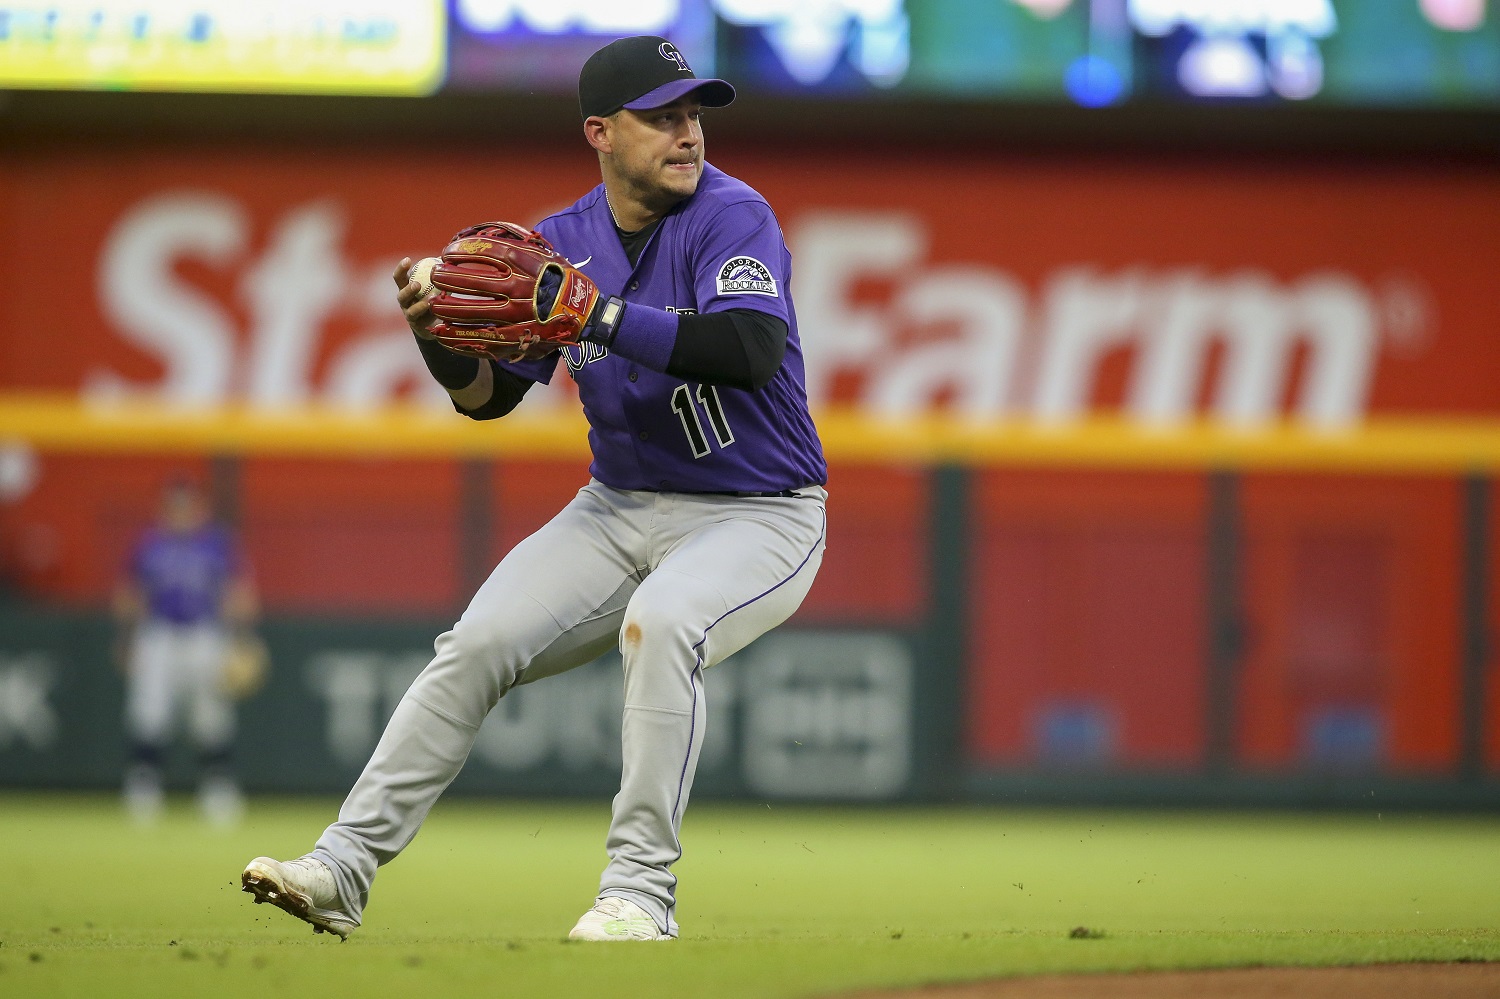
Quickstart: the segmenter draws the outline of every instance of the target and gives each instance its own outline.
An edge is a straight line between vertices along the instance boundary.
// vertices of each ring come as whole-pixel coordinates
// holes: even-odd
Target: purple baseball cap
[[[605,117],[622,109],[643,110],[663,106],[695,91],[703,107],[728,106],[735,98],[734,87],[721,79],[698,79],[672,41],[658,36],[633,36],[616,40],[597,51],[584,64],[579,76],[579,104],[583,117]]]

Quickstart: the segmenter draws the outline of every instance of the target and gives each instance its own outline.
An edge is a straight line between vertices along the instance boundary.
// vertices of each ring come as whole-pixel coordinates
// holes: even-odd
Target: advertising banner
[[[1311,429],[1346,430],[1373,415],[1491,417],[1500,412],[1492,285],[1500,260],[1490,221],[1500,213],[1500,179],[1483,170],[1016,158],[945,152],[791,156],[732,149],[719,156],[712,161],[763,191],[777,212],[794,258],[794,295],[815,405],[841,404],[887,418],[943,411],[976,420],[1061,425],[1100,413],[1159,428],[1203,419],[1244,429],[1289,420]],[[0,348],[0,391],[54,391],[103,402],[141,398],[209,408],[232,401],[269,409],[311,403],[366,410],[408,397],[447,407],[421,366],[393,302],[391,272],[399,257],[433,254],[457,228],[491,217],[532,223],[585,193],[599,180],[590,152],[580,143],[496,167],[417,153],[328,148],[275,152],[252,148],[121,151],[106,161],[79,151],[33,152],[0,158],[0,264],[17,289]],[[528,407],[567,406],[568,379],[527,396]],[[90,348],[77,362],[59,363],[58,346],[84,339]]]

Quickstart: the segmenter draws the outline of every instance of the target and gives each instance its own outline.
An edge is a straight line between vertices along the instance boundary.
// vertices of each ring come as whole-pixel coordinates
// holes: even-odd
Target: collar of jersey
[[[664,215],[655,229],[648,237],[633,267],[619,237],[618,229],[602,183],[599,188],[600,194],[593,208],[596,212],[602,211],[608,220],[608,230],[615,236],[611,241],[611,251],[626,264],[628,271],[620,297],[625,297],[625,292],[636,278],[636,274],[669,221],[678,214],[692,201],[696,194],[682,200]]]

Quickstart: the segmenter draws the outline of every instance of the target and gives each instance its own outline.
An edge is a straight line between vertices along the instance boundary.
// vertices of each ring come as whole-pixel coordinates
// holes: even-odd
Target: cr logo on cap
[[[663,58],[676,63],[679,71],[686,72],[692,72],[685,58],[671,42],[663,42],[659,47],[659,53]]]

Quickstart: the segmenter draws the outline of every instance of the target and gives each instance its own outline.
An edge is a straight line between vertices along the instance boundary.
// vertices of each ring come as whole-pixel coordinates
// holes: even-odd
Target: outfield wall
[[[1500,688],[1491,638],[1500,619],[1494,475],[1500,467],[1500,367],[1491,279],[1500,269],[1500,177],[1487,167],[1399,162],[995,154],[956,146],[937,158],[896,145],[855,156],[744,145],[710,157],[762,190],[776,207],[789,245],[812,396],[832,463],[829,554],[817,585],[782,641],[763,643],[718,675],[721,742],[704,790],[762,795],[1346,801],[1374,788],[1407,801],[1500,804]],[[0,643],[0,782],[107,784],[119,768],[118,694],[103,609],[128,539],[147,519],[162,480],[184,470],[213,484],[222,512],[243,530],[266,602],[276,677],[246,711],[245,772],[255,787],[340,788],[405,680],[496,559],[562,504],[586,478],[583,432],[568,378],[536,391],[500,426],[458,420],[427,377],[390,300],[389,273],[399,256],[431,253],[460,225],[496,215],[532,222],[595,182],[590,159],[564,145],[498,169],[393,145],[124,144],[105,162],[83,146],[50,140],[0,151],[0,270],[17,289],[0,328],[0,563],[9,596]],[[486,746],[464,787],[522,792],[603,790],[611,764],[577,747],[608,746],[608,663],[507,703]],[[545,754],[527,733],[560,734]]]
[[[1316,472],[1254,468],[903,467],[834,459],[830,488],[830,544],[817,585],[790,625],[709,674],[716,736],[704,792],[814,798],[979,797],[1342,801],[1377,786],[1388,801],[1500,805],[1500,684],[1485,639],[1500,622],[1495,494],[1485,474]],[[37,488],[6,510],[4,539],[18,580],[0,628],[0,681],[10,705],[0,723],[0,782],[87,785],[113,781],[123,748],[105,602],[131,536],[149,519],[159,483],[181,472],[203,476],[242,531],[265,602],[274,679],[245,709],[241,756],[248,782],[261,789],[336,790],[348,782],[397,698],[494,560],[563,504],[587,477],[580,462],[506,458],[121,455],[41,453]],[[517,692],[498,709],[463,787],[474,791],[585,793],[607,790],[617,749],[618,662]]]

